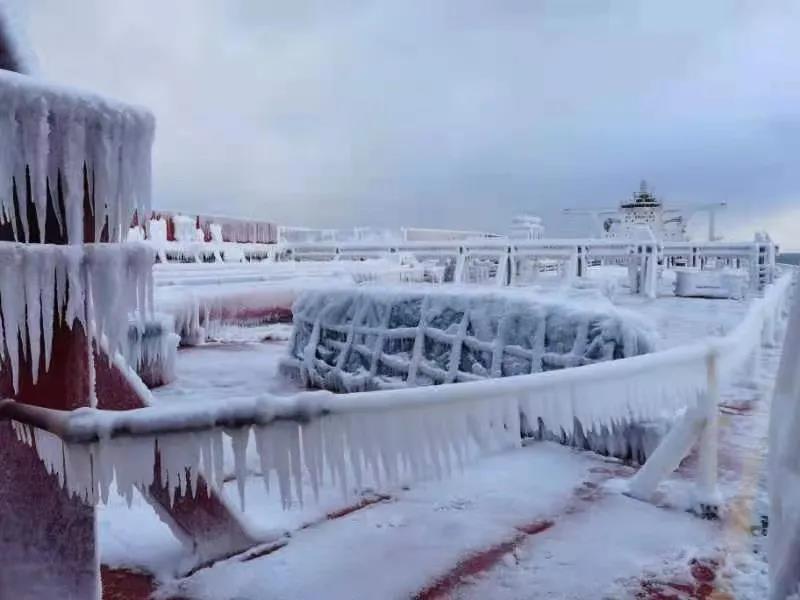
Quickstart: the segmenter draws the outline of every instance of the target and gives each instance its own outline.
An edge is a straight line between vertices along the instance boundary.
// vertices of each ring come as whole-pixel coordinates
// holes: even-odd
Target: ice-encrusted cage
[[[302,380],[304,384],[340,392],[409,386],[449,383],[533,373],[583,365],[646,353],[652,349],[650,331],[633,318],[626,318],[614,309],[591,309],[586,306],[482,292],[456,293],[364,290],[360,291],[305,292],[294,305],[294,331],[290,345],[290,356],[281,362],[284,373]]]

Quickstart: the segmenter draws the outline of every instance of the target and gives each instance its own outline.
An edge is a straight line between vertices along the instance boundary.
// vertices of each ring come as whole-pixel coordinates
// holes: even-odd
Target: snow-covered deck
[[[691,459],[662,486],[657,503],[648,504],[620,495],[620,478],[628,479],[634,469],[615,460],[546,442],[532,442],[521,450],[502,452],[481,460],[448,479],[387,488],[371,480],[347,500],[334,487],[322,488],[320,500],[283,510],[278,494],[264,494],[257,455],[248,457],[247,510],[242,516],[266,543],[261,549],[201,569],[187,578],[182,577],[197,565],[138,495],[131,510],[117,497],[100,511],[101,560],[106,565],[154,573],[164,597],[224,599],[457,597],[462,598],[543,598],[656,597],[659,590],[693,589],[700,598],[709,585],[740,598],[764,598],[767,580],[760,537],[750,535],[765,507],[763,467],[769,392],[780,350],[764,349],[758,380],[742,379],[724,388],[721,424],[721,491],[731,511],[719,522],[705,522],[686,512],[693,463]],[[277,374],[277,361],[287,348],[288,326],[274,325],[256,328],[220,328],[215,336],[225,341],[179,352],[177,381],[154,392],[158,404],[253,396],[260,393],[287,394],[297,390]],[[658,331],[661,348],[671,348],[730,331],[742,320],[749,302],[676,298],[665,294],[656,301],[610,293],[615,302],[650,319]],[[237,484],[232,479],[224,489],[232,507],[237,504]],[[568,293],[590,299],[596,290],[574,290]]]
[[[731,511],[721,522],[702,521],[687,512],[692,466],[691,460],[664,484],[656,506],[620,495],[618,478],[628,478],[634,470],[614,460],[547,442],[535,442],[520,450],[497,454],[468,467],[454,477],[390,490],[364,490],[364,508],[328,487],[318,502],[284,511],[277,496],[264,494],[260,476],[248,480],[248,508],[243,517],[276,544],[265,544],[263,556],[247,560],[237,557],[200,570],[187,579],[174,579],[194,566],[191,558],[138,496],[131,511],[119,497],[100,512],[101,553],[104,564],[155,573],[165,596],[222,599],[313,598],[405,598],[445,589],[460,598],[634,598],[636,593],[662,588],[675,593],[673,585],[699,585],[707,567],[718,573],[713,587],[743,599],[765,598],[766,568],[761,538],[750,535],[765,507],[763,471],[769,390],[780,351],[767,349],[762,356],[763,370],[758,382],[740,381],[723,391],[722,433],[721,490]],[[157,393],[160,401],[189,400],[193,393],[188,382],[203,371],[206,388],[197,383],[196,393],[223,395],[259,386],[251,368],[262,361],[268,366],[282,344],[250,342],[188,350],[179,357],[179,381]],[[225,486],[232,507],[237,502],[236,482]],[[241,375],[233,380],[234,364]]]

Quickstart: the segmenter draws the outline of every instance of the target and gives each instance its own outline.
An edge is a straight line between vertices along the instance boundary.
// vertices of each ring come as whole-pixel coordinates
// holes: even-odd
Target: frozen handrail
[[[550,430],[571,432],[577,421],[584,429],[662,415],[682,408],[701,409],[699,400],[716,378],[709,377],[709,365],[727,362],[735,367],[739,359],[736,343],[761,332],[755,328],[776,315],[789,282],[783,279],[752,305],[743,325],[724,339],[689,347],[572,369],[461,384],[379,391],[341,396],[325,392],[306,392],[287,398],[268,396],[234,399],[224,404],[208,403],[120,412],[83,409],[67,413],[3,402],[0,406],[0,418],[10,419],[18,439],[33,445],[46,466],[70,491],[93,503],[106,498],[114,476],[122,494],[130,499],[134,486],[149,486],[155,481],[154,456],[159,456],[160,480],[197,494],[196,480],[199,472],[216,488],[223,486],[222,432],[232,439],[239,491],[244,499],[247,447],[254,439],[266,481],[275,470],[284,506],[302,498],[302,474],[305,469],[316,492],[326,471],[345,493],[353,481],[360,487],[362,474],[370,471],[377,481],[392,482],[447,474],[452,465],[495,450],[520,446],[521,417],[530,424],[541,418]]]
[[[237,427],[247,425],[265,425],[277,420],[305,422],[322,415],[391,411],[464,402],[488,396],[526,396],[531,404],[554,388],[566,389],[571,397],[571,409],[593,421],[592,404],[596,405],[598,422],[602,422],[602,400],[597,399],[599,389],[605,384],[624,387],[637,378],[652,384],[650,395],[659,400],[659,387],[672,387],[689,393],[676,394],[675,402],[662,408],[682,408],[688,398],[705,386],[706,357],[712,353],[719,357],[723,374],[731,372],[754,350],[746,341],[761,333],[760,328],[768,312],[777,310],[776,302],[782,298],[791,282],[791,276],[785,276],[770,288],[764,298],[755,300],[745,318],[730,334],[690,345],[613,361],[600,362],[576,368],[447,385],[405,388],[339,395],[322,391],[301,393],[289,398],[268,396],[234,399],[224,403],[195,403],[187,407],[150,407],[123,412],[87,409],[65,412],[26,406],[7,401],[0,405],[0,415],[43,428],[63,437],[70,442],[82,443],[122,436],[152,435],[221,427]],[[625,400],[609,418],[619,419],[638,410]],[[663,378],[663,369],[680,370],[685,378],[679,379],[669,375],[664,386],[653,380]]]

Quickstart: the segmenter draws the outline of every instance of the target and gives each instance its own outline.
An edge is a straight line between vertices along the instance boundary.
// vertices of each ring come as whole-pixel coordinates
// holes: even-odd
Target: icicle
[[[57,255],[51,251],[40,252],[39,277],[38,287],[40,291],[42,326],[42,335],[44,346],[44,367],[45,371],[49,370],[52,352],[55,318],[61,311],[61,303],[56,304],[56,292],[57,280],[56,273]]]
[[[26,252],[25,257],[23,275],[24,292],[27,322],[26,330],[30,353],[30,360],[32,372],[32,380],[34,384],[38,381],[41,337],[40,327],[42,314],[41,305],[41,298],[40,275],[43,269],[40,259],[43,255],[38,252]]]
[[[21,246],[17,245],[10,245],[0,251],[0,297],[2,301],[0,305],[5,326],[4,339],[12,372],[12,379],[15,392],[19,392],[19,355],[19,337],[24,325],[25,312],[24,295],[20,293],[18,278],[23,266]]]
[[[245,509],[245,487],[247,475],[247,470],[246,453],[250,432],[250,428],[242,428],[235,430],[231,430],[227,432],[231,438],[235,468],[235,473],[241,508],[243,512]]]

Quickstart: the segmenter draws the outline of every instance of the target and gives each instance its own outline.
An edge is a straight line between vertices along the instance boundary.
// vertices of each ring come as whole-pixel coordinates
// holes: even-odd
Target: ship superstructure
[[[683,241],[687,240],[685,216],[678,214],[670,214],[678,211],[664,208],[663,202],[650,191],[646,181],[642,181],[638,192],[634,193],[630,199],[622,202],[617,213],[606,218],[603,223],[603,237],[610,238],[635,239],[641,236],[645,228],[649,228],[655,238],[660,241]]]

